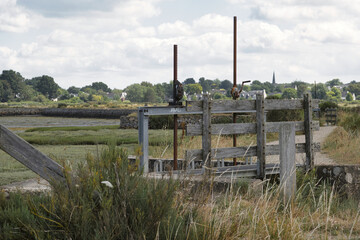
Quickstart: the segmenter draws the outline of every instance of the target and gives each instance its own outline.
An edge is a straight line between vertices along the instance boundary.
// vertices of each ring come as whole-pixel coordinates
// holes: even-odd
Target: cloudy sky
[[[54,1],[43,0],[0,0],[0,70],[11,69],[20,72],[26,79],[43,75],[52,76],[63,89],[73,85],[80,87],[96,81],[103,81],[112,88],[122,89],[131,84],[146,81],[153,83],[169,82],[172,78],[173,45],[178,44],[179,60],[179,80],[204,77],[209,79],[232,80],[232,60],[233,16],[238,16],[238,81],[256,79],[263,82],[272,80],[272,72],[275,71],[277,83],[299,80],[311,83],[315,81],[322,82],[337,78],[344,82],[355,80],[360,81],[360,1],[346,0],[163,0],[61,0]]]

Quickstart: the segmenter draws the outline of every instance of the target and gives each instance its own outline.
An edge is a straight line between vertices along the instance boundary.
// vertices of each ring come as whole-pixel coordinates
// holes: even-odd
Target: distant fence
[[[325,113],[326,121],[327,125],[336,125],[337,119],[337,109],[331,109],[327,108]]]

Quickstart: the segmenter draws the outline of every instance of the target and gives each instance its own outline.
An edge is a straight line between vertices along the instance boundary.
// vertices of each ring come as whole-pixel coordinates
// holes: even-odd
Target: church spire
[[[275,72],[273,70],[273,74],[272,83],[274,86],[276,84],[275,79]]]

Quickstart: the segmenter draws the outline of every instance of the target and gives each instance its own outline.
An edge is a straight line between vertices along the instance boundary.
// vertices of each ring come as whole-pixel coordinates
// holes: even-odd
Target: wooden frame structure
[[[290,100],[270,99],[264,99],[262,95],[258,95],[256,100],[229,100],[211,101],[207,95],[203,95],[203,100],[199,101],[188,101],[185,107],[169,107],[157,108],[143,107],[139,108],[139,144],[141,144],[143,154],[140,158],[140,166],[145,173],[149,172],[148,141],[148,118],[152,115],[163,115],[202,114],[203,118],[202,124],[187,124],[187,134],[193,136],[202,135],[202,149],[188,150],[185,157],[187,162],[202,160],[203,164],[210,168],[211,159],[218,159],[251,156],[256,156],[258,160],[257,163],[257,178],[264,179],[266,175],[266,163],[265,156],[270,155],[278,155],[280,152],[279,145],[266,145],[266,132],[278,132],[283,122],[265,122],[265,112],[271,110],[279,110],[304,109],[304,121],[294,122],[295,127],[295,131],[305,131],[305,143],[296,144],[296,153],[306,153],[306,170],[312,169],[314,165],[314,152],[320,151],[320,143],[313,143],[313,130],[319,130],[319,122],[312,122],[312,109],[317,107],[318,102],[312,100],[310,95],[306,94],[303,99]],[[249,133],[257,133],[257,146],[250,146],[223,148],[211,148],[211,135],[218,134],[230,135],[237,134],[245,134]],[[243,112],[256,112],[256,123],[211,124],[211,114],[222,113],[240,113]]]

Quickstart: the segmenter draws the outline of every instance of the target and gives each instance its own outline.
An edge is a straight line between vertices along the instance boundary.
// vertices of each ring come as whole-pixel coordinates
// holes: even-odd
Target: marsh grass
[[[85,164],[78,168],[76,177],[71,177],[68,171],[67,186],[55,186],[52,195],[22,195],[18,193],[12,193],[9,201],[0,194],[0,239],[177,239],[353,239],[360,237],[359,212],[358,202],[341,198],[331,185],[317,181],[313,172],[306,174],[298,172],[298,188],[293,204],[284,204],[280,195],[280,189],[276,183],[268,181],[258,183],[261,188],[250,186],[241,182],[232,184],[221,193],[215,192],[210,185],[202,184],[194,190],[192,182],[183,180],[158,180],[145,178],[136,170],[136,166],[129,166],[126,160],[126,153],[119,149],[110,147],[98,154],[99,158],[89,155]],[[112,188],[102,184],[103,180],[110,181]]]
[[[76,126],[58,127],[40,127],[28,129],[25,130],[25,132],[37,132],[56,131],[79,131],[83,130],[98,131],[105,129],[119,129],[119,126],[117,125],[107,125],[103,126]]]

